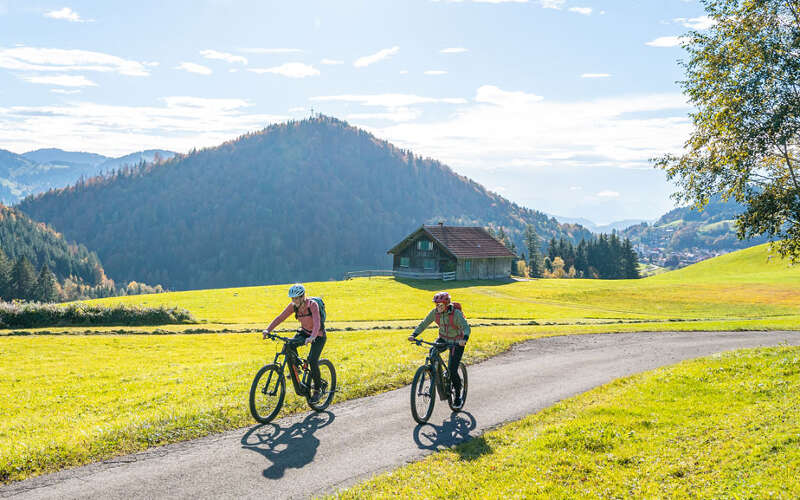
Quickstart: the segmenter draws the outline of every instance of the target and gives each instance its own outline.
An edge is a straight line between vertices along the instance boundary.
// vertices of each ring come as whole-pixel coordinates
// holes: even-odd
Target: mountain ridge
[[[386,251],[421,224],[443,221],[449,224],[502,227],[521,250],[524,226],[531,222],[544,242],[553,236],[576,241],[592,235],[579,225],[562,224],[540,212],[517,205],[433,159],[422,158],[337,119],[321,116],[273,125],[212,148],[206,148],[159,163],[121,169],[114,174],[89,179],[69,187],[25,198],[18,206],[35,219],[48,222],[69,237],[97,251],[110,274],[123,280],[136,279],[161,283],[173,289],[246,285],[282,281],[338,278],[347,270],[391,266]],[[119,207],[133,196],[137,201],[127,211]]]

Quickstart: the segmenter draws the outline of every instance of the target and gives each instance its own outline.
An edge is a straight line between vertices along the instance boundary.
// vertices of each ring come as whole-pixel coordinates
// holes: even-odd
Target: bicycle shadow
[[[320,441],[313,435],[317,430],[330,424],[335,418],[333,413],[328,411],[319,413],[311,413],[301,421],[285,428],[273,423],[260,425],[251,428],[243,435],[241,440],[242,448],[249,449],[262,455],[273,463],[263,471],[263,477],[270,479],[278,479],[284,476],[286,470],[290,468],[300,469],[314,460]]]
[[[492,453],[493,450],[483,437],[475,437],[470,434],[476,427],[476,420],[473,415],[462,410],[461,412],[453,412],[450,417],[439,426],[429,423],[417,425],[414,430],[414,440],[419,448],[435,451],[451,448],[458,453],[461,460],[471,461],[483,455]]]

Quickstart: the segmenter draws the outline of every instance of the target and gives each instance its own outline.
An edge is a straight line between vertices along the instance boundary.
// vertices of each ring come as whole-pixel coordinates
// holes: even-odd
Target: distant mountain
[[[620,231],[628,227],[650,221],[643,219],[628,219],[612,222],[607,224],[599,225],[588,219],[579,217],[569,217],[554,215],[556,216],[552,216],[562,223],[578,224],[588,229],[594,233],[610,233],[613,231]]]
[[[50,163],[68,165],[99,165],[110,158],[98,154],[83,152],[72,152],[54,148],[47,148],[28,152],[20,155],[36,163]]]
[[[156,149],[152,149],[129,154],[118,158],[109,158],[99,165],[99,172],[107,172],[111,170],[125,166],[137,165],[140,163],[147,163],[155,161],[163,161],[172,158],[176,153],[171,151]]]
[[[347,270],[390,267],[387,251],[418,226],[443,221],[449,224],[502,227],[521,250],[524,225],[531,223],[544,242],[555,236],[575,242],[592,235],[582,226],[562,224],[542,213],[516,205],[435,160],[424,159],[337,119],[322,116],[280,124],[220,145],[163,162],[118,170],[115,174],[90,179],[64,189],[26,198],[18,207],[38,220],[47,221],[69,238],[95,249],[115,279],[160,283],[174,290],[338,278]]]
[[[150,150],[134,153],[118,158],[111,158],[93,153],[64,151],[59,149],[49,148],[28,152],[20,155],[0,149],[0,202],[8,204],[17,202],[27,195],[40,193],[52,188],[64,187],[75,183],[81,178],[88,178],[127,165],[135,165],[139,163],[152,161],[157,158],[162,159],[171,158],[175,153],[162,150]]]

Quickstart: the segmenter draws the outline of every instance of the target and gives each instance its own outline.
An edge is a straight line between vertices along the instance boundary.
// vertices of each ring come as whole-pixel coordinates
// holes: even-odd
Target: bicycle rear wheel
[[[458,368],[460,377],[462,382],[461,397],[461,403],[458,407],[453,404],[453,398],[452,389],[448,399],[448,405],[452,411],[460,411],[464,406],[466,402],[468,387],[468,382],[466,366],[462,363],[460,363]]]
[[[309,405],[312,409],[318,412],[324,411],[331,403],[335,394],[336,384],[336,373],[333,365],[328,359],[320,359],[319,366],[322,384],[322,392],[319,399],[315,402],[311,399],[315,388],[312,381],[309,385],[309,390],[306,398]],[[311,378],[309,373],[309,379]]]
[[[435,401],[434,396],[434,388],[432,372],[427,365],[419,368],[414,377],[411,387],[411,410],[412,416],[416,422],[423,424],[427,422],[431,415],[433,410]]]
[[[258,371],[251,386],[249,397],[249,405],[251,414],[257,422],[264,424],[268,423],[277,415],[281,408],[285,397],[286,390],[284,377],[279,366],[272,364],[263,367]]]

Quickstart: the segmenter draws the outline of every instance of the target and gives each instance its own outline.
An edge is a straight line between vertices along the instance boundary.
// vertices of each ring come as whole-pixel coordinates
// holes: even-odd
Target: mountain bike
[[[303,344],[292,338],[282,337],[271,333],[266,336],[273,340],[285,342],[282,350],[276,354],[273,362],[262,367],[256,374],[251,386],[249,397],[249,403],[250,411],[255,420],[261,423],[268,423],[277,415],[283,405],[286,392],[286,384],[284,370],[288,365],[290,378],[295,392],[298,396],[305,397],[309,406],[315,411],[320,412],[326,409],[332,402],[336,388],[336,374],[333,364],[327,359],[319,359],[319,367],[322,381],[319,399],[314,400],[312,396],[315,389],[309,363],[298,355],[295,348]],[[281,355],[283,359],[279,362]]]
[[[461,406],[454,406],[454,395],[451,389],[451,378],[447,368],[447,363],[442,360],[440,354],[445,348],[458,346],[458,342],[446,341],[429,342],[417,339],[411,341],[418,345],[424,344],[431,346],[424,364],[417,370],[411,385],[411,410],[413,419],[421,424],[425,424],[432,414],[435,402],[435,393],[437,392],[441,400],[447,400],[451,410],[455,412],[460,411],[466,402],[468,383],[466,367],[462,361],[458,368],[462,382],[461,401]]]

